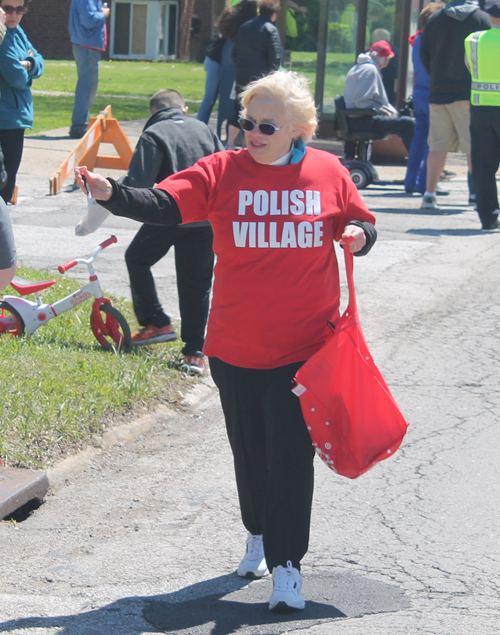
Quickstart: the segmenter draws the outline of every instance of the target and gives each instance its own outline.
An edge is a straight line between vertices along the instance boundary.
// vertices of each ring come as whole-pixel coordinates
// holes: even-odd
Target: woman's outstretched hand
[[[355,253],[361,250],[365,246],[366,242],[366,236],[364,230],[360,227],[356,225],[347,225],[344,229],[341,239],[338,243],[342,245],[347,245],[350,252]]]
[[[109,181],[99,174],[89,171],[86,166],[77,166],[74,170],[76,181],[81,190],[86,194],[90,194],[95,200],[107,201],[111,197],[113,189]]]

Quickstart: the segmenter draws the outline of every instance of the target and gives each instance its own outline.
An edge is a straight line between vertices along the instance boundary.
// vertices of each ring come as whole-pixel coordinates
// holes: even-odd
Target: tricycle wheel
[[[131,334],[129,326],[123,315],[115,308],[107,304],[101,304],[99,309],[103,325],[101,326],[92,312],[91,317],[91,328],[97,340],[105,349],[109,349],[114,346],[118,348],[126,348],[130,346],[131,342]]]
[[[8,302],[2,301],[0,303],[0,334],[8,333],[14,336],[19,337],[23,335],[25,331],[25,325],[23,320],[19,313]]]

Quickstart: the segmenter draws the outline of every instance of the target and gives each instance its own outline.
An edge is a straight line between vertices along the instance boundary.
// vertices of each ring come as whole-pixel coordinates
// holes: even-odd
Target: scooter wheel
[[[7,333],[16,337],[19,337],[23,335],[25,331],[25,325],[23,320],[19,313],[8,302],[2,301],[0,303],[0,334]]]
[[[350,175],[351,179],[356,186],[357,189],[365,189],[369,183],[369,180],[367,175],[362,169],[358,168],[354,168],[350,170]]]

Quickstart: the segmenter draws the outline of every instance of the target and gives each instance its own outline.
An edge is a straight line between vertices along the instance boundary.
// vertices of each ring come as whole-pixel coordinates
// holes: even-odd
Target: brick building
[[[106,55],[114,59],[169,59],[174,58],[202,60],[207,42],[213,37],[213,23],[223,7],[221,0],[107,0],[112,12],[108,24],[108,46]],[[32,0],[29,5],[29,11],[23,19],[22,26],[30,40],[43,56],[48,59],[72,59],[72,53],[68,30],[68,22],[71,0]]]

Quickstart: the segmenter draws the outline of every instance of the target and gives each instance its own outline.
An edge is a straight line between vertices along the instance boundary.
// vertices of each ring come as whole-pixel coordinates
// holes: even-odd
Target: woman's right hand
[[[113,189],[109,181],[99,174],[89,171],[86,166],[78,166],[74,170],[76,181],[81,190],[86,194],[90,193],[93,198],[97,200],[106,201],[112,196]]]
[[[5,24],[6,22],[6,14],[4,10],[0,7],[0,22],[1,24]]]

